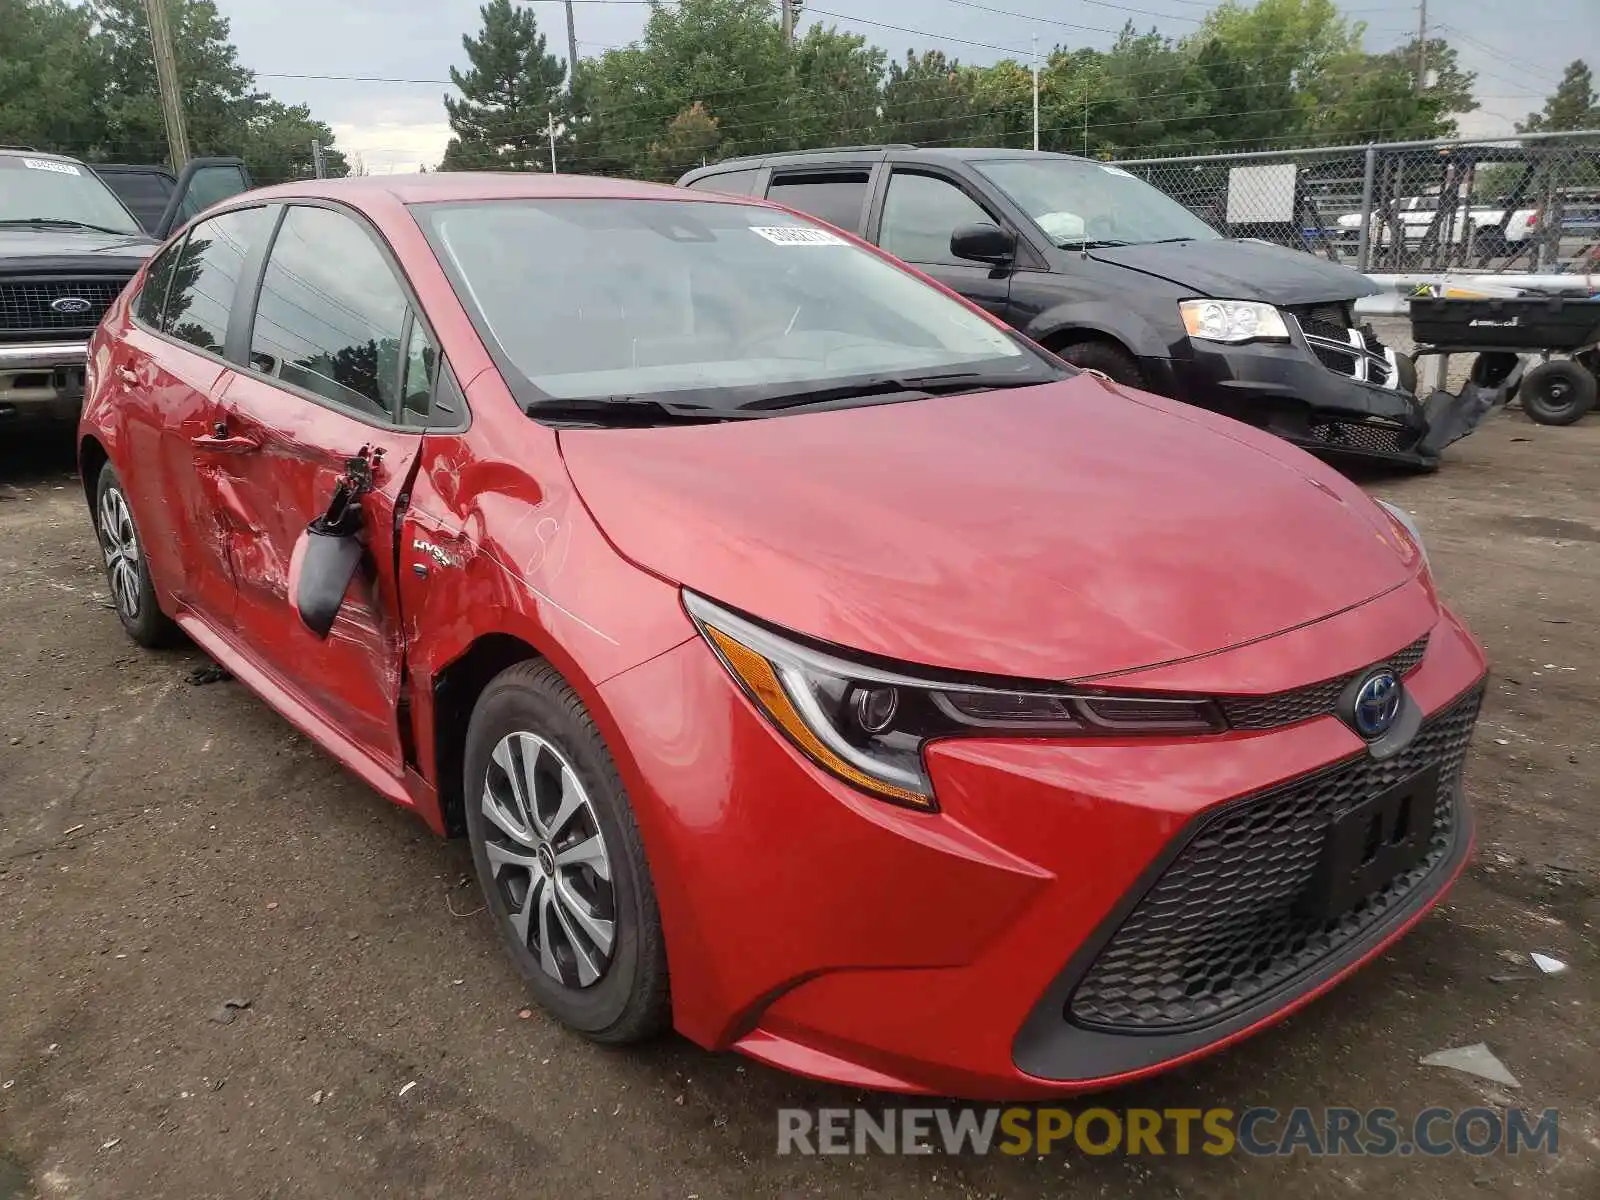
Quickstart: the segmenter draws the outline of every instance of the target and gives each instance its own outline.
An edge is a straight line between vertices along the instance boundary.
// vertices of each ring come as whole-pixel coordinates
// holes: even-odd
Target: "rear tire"
[[[109,462],[102,467],[96,484],[94,520],[113,605],[126,632],[138,644],[147,648],[160,648],[174,644],[179,638],[179,628],[161,611],[149,572],[143,543],[133,518],[131,505],[118,475]]]
[[[1143,375],[1136,359],[1120,345],[1104,340],[1086,340],[1068,344],[1054,351],[1057,355],[1076,366],[1100,372],[1118,384],[1136,388],[1144,388]]]
[[[1556,426],[1572,425],[1594,406],[1598,389],[1596,378],[1583,365],[1571,360],[1551,360],[1538,365],[1526,373],[1518,390],[1523,410],[1537,423]]]
[[[465,743],[465,817],[472,853],[491,919],[533,997],[563,1024],[599,1042],[617,1044],[642,1040],[662,1030],[670,1015],[666,951],[655,894],[638,827],[613,760],[578,695],[550,664],[531,660],[508,668],[488,684],[473,710]]]

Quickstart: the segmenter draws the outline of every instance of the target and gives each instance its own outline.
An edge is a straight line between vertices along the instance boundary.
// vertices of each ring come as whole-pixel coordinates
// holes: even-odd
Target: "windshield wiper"
[[[1056,243],[1062,249],[1086,249],[1127,246],[1133,244],[1125,239],[1106,238],[1099,239],[1067,239]]]
[[[65,228],[81,228],[121,236],[131,236],[130,231],[122,230],[70,219],[36,216],[34,217],[10,218],[0,219],[0,226],[27,225],[41,225]]]
[[[604,425],[646,426],[661,424],[694,424],[741,418],[742,413],[703,405],[679,403],[639,396],[616,395],[596,397],[544,397],[527,401],[521,406],[530,417]]]
[[[739,410],[748,412],[808,406],[820,406],[876,397],[891,400],[911,394],[928,395],[945,395],[993,389],[1035,386],[1047,381],[1041,378],[967,371],[935,373],[917,376],[896,376],[870,379],[848,384],[812,388],[762,397],[739,405]]]

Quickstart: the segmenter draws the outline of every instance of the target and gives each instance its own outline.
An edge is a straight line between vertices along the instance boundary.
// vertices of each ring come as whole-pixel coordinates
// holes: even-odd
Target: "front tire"
[[[1068,344],[1055,351],[1057,355],[1076,366],[1100,372],[1118,384],[1135,388],[1144,388],[1142,372],[1136,359],[1122,347],[1104,340],[1088,340]]]
[[[497,676],[480,695],[469,724],[465,750],[466,825],[487,910],[532,996],[562,1023],[602,1043],[626,1043],[652,1036],[666,1024],[669,1014],[667,963],[656,898],[637,825],[614,762],[579,697],[548,663],[533,661],[514,665]]]
[[[95,524],[113,604],[124,629],[137,644],[149,648],[169,646],[178,639],[178,627],[160,610],[143,547],[126,493],[116,472],[109,462],[102,467],[96,486]]]

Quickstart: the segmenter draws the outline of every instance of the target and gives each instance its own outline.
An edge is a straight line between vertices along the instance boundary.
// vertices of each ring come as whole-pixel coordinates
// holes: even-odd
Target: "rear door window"
[[[269,221],[267,208],[255,207],[227,212],[201,222],[190,231],[177,262],[159,328],[182,341],[212,354],[223,355],[229,318],[243,264],[255,242],[266,234]]]
[[[869,171],[862,170],[795,174],[775,174],[768,188],[767,199],[810,215],[858,235],[862,229],[864,209],[868,193]]]

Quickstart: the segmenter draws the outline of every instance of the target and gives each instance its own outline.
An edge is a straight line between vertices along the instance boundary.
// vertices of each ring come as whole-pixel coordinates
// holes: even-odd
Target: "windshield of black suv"
[[[1214,239],[1221,236],[1193,213],[1151,185],[1114,165],[1069,158],[975,160],[971,165],[1009,195],[1056,245],[1073,248],[1083,244],[1144,244],[1169,241]]]
[[[763,207],[698,200],[563,198],[428,203],[412,207],[459,294],[508,372],[509,383],[535,399],[617,403],[666,402],[712,411],[773,409],[823,401],[841,404],[897,392],[909,400],[924,392],[1025,385],[1062,377],[1064,371],[1009,331],[876,254],[802,218]]]
[[[55,225],[84,227],[119,234],[137,235],[142,232],[136,221],[102,180],[84,165],[42,156],[0,154],[0,224],[39,221]]]

